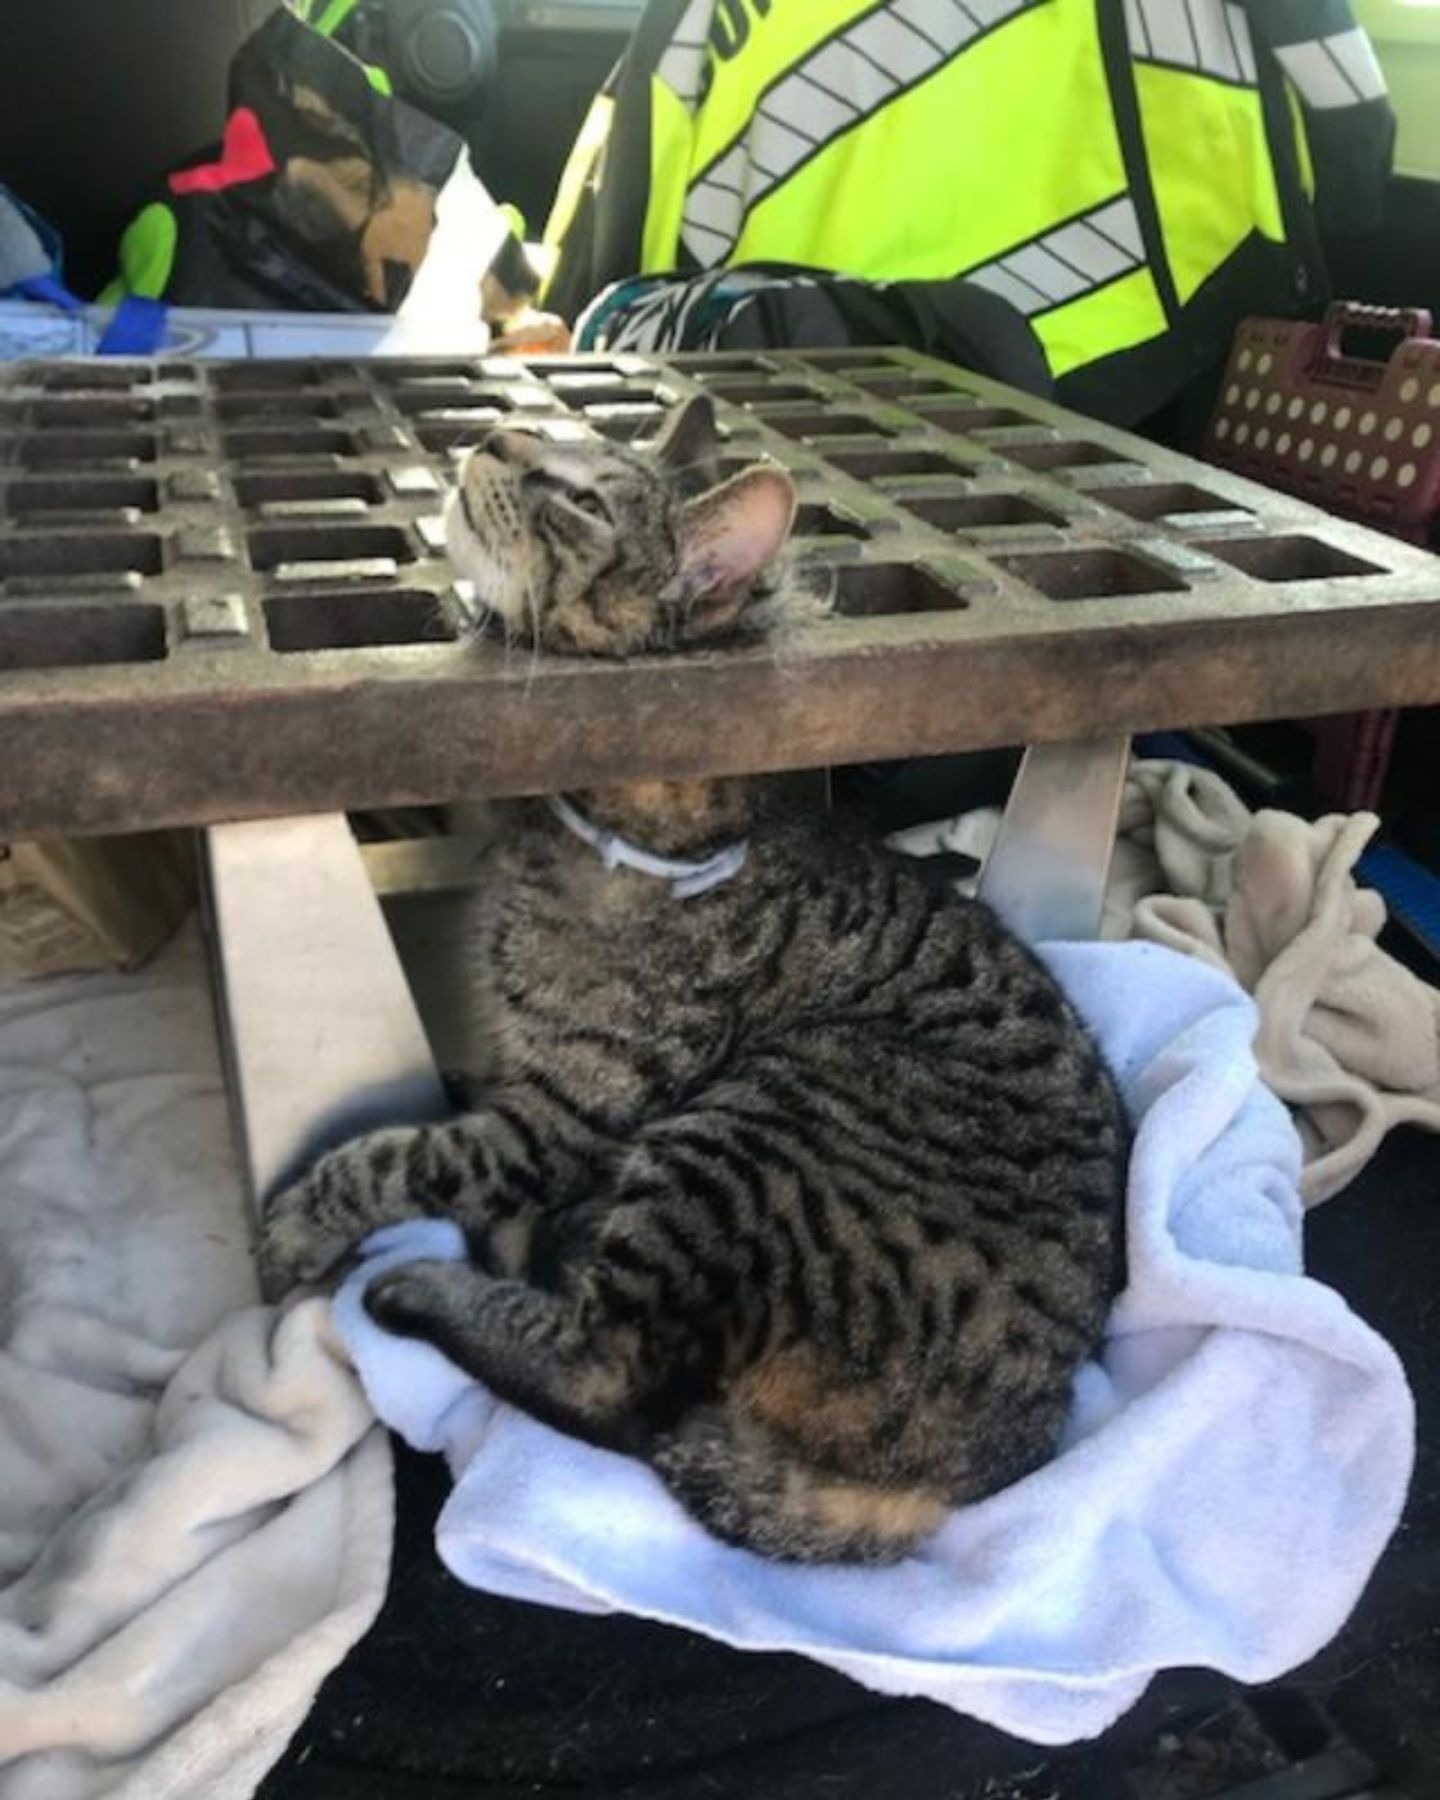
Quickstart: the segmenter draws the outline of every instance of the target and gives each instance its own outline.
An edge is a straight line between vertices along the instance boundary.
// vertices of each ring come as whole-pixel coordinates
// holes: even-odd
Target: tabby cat
[[[637,782],[520,808],[475,899],[468,979],[492,1052],[450,1123],[381,1131],[330,1153],[269,1212],[263,1249],[273,1281],[324,1278],[372,1227],[418,1214],[446,1214],[464,1226],[472,1260],[403,1267],[371,1285],[369,1309],[388,1329],[429,1339],[501,1397],[564,1431],[643,1457],[712,1533],[775,1558],[890,1560],[932,1533],[952,1507],[1011,1484],[1054,1453],[1079,1363],[1095,1347],[1113,1287],[1126,1138],[1121,1104],[1094,1044],[1046,970],[988,913],[834,820],[778,807],[764,781]],[[652,454],[499,430],[467,461],[449,522],[451,557],[517,636],[545,652],[622,656],[711,644],[783,615],[787,590],[763,578],[790,531],[796,497],[783,471],[760,463],[687,500],[695,469],[712,466],[713,411],[701,400],[673,417]]]

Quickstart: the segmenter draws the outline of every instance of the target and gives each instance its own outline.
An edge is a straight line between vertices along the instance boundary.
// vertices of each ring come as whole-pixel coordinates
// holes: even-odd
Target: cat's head
[[[759,463],[718,482],[713,405],[702,395],[675,411],[648,453],[603,442],[563,443],[520,429],[497,429],[466,458],[447,516],[447,545],[452,563],[514,638],[548,652],[618,656],[711,642],[766,621],[760,577],[780,551],[794,522],[795,489],[779,465]]]

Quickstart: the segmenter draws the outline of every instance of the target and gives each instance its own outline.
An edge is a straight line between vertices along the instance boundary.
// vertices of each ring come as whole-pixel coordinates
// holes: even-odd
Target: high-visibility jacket
[[[1223,352],[1242,313],[1295,310],[1326,297],[1315,210],[1341,228],[1375,221],[1393,146],[1394,122],[1377,60],[1343,0],[651,0],[635,38],[577,142],[547,234],[560,252],[547,303],[571,314],[608,282],[639,273],[777,261],[879,280],[967,278],[1008,299],[1033,322],[1067,403],[1104,416],[1134,420],[1161,405]]]

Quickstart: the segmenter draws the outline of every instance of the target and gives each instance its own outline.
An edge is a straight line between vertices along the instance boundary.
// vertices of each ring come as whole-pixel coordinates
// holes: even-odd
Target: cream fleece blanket
[[[372,1621],[383,1596],[392,1534],[389,1451],[330,1327],[328,1303],[310,1299],[283,1311],[259,1305],[198,936],[189,932],[139,975],[73,978],[0,990],[0,1796],[5,1800],[238,1800],[251,1793],[303,1718],[320,1683]]]
[[[1106,900],[1102,937],[1148,939],[1202,958],[1237,978],[1259,1007],[1256,1054],[1264,1080],[1293,1108],[1306,1150],[1301,1192],[1308,1206],[1334,1195],[1358,1174],[1390,1129],[1405,1122],[1440,1130],[1440,995],[1378,947],[1387,912],[1379,894],[1358,888],[1351,871],[1380,823],[1368,812],[1308,821],[1274,810],[1253,814],[1214,772],[1179,762],[1136,760],[1128,776]],[[898,835],[897,846],[913,851],[956,850],[983,859],[998,830],[1000,811],[985,809]]]

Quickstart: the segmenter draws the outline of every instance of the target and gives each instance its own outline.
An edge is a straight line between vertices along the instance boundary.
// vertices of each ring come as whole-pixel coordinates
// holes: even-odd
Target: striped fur
[[[890,1560],[933,1531],[947,1509],[1013,1482],[1053,1454],[1078,1364],[1096,1345],[1114,1283],[1126,1138],[1120,1103],[1092,1041],[1046,972],[991,916],[837,822],[770,807],[763,783],[642,784],[577,798],[592,817],[670,855],[703,854],[753,817],[750,858],[726,885],[679,903],[661,880],[613,871],[536,806],[519,806],[476,901],[468,979],[491,1046],[457,1118],[432,1128],[385,1131],[329,1155],[271,1211],[264,1247],[273,1277],[322,1278],[373,1225],[425,1212],[452,1215],[466,1227],[473,1260],[400,1269],[372,1289],[372,1311],[391,1328],[428,1337],[503,1397],[567,1431],[647,1458],[686,1506],[718,1535],[777,1558]]]

